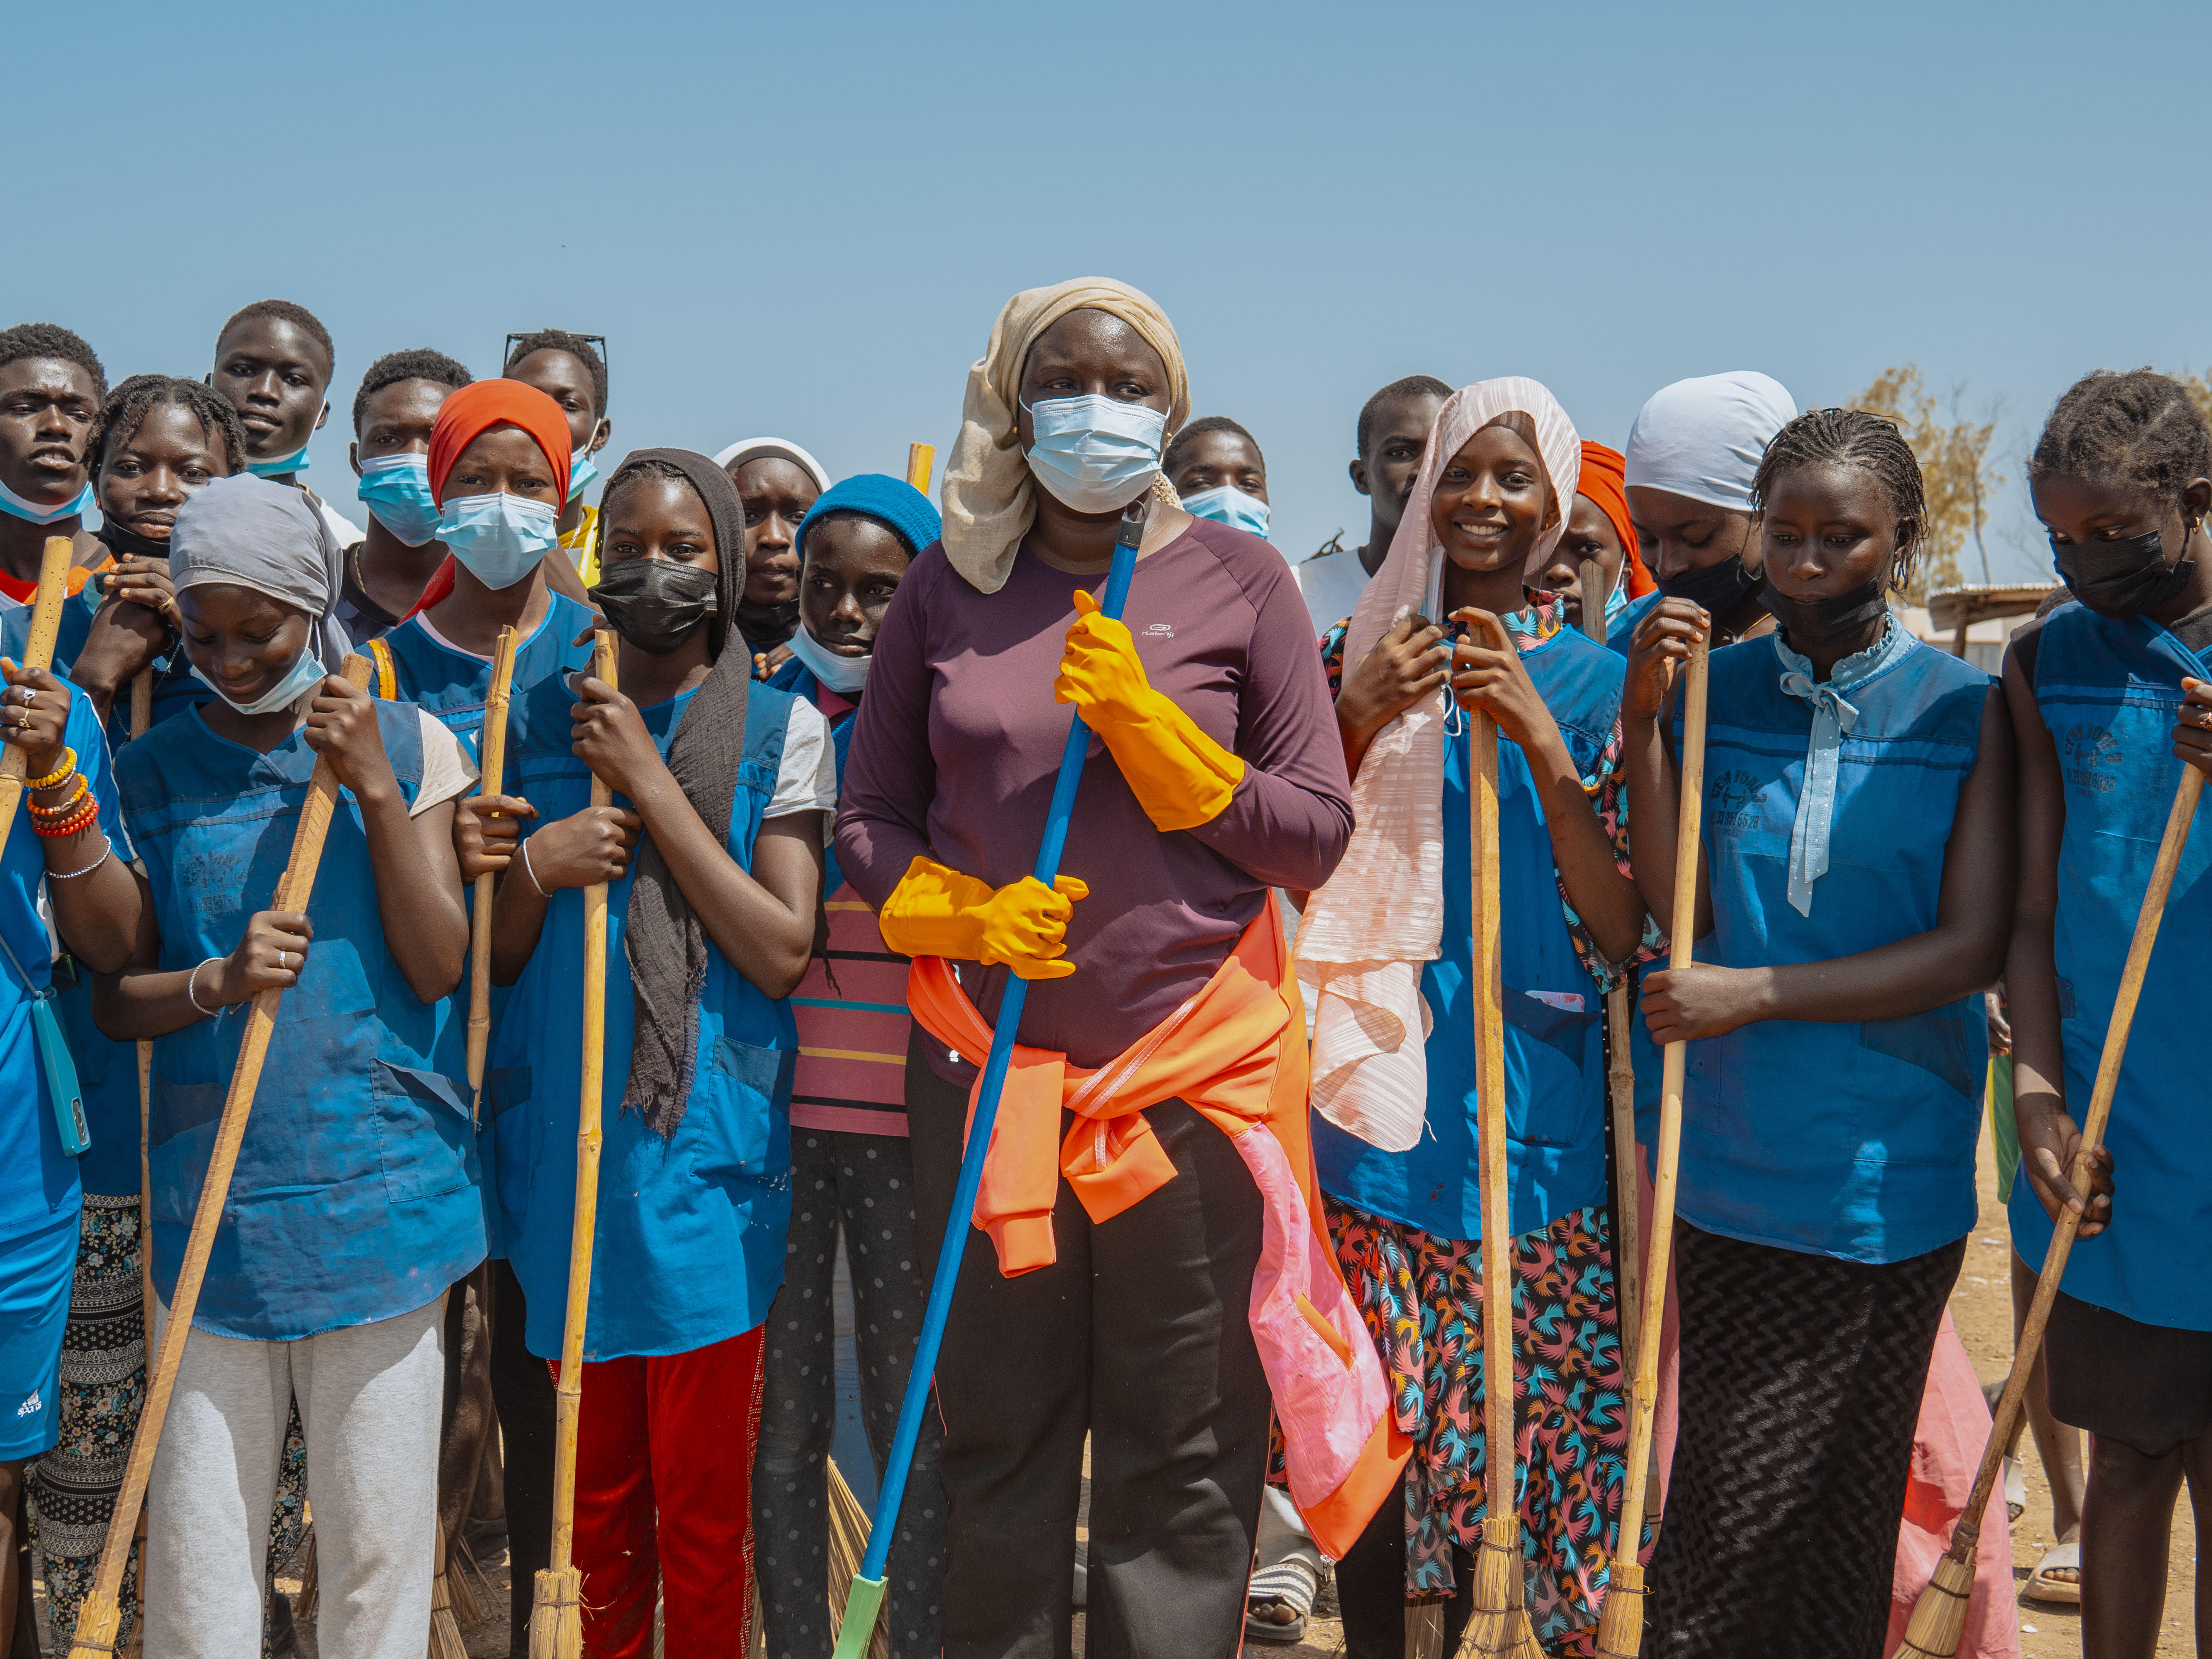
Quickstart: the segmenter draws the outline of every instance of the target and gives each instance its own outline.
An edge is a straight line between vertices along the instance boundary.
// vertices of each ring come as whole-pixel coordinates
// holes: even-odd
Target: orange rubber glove
[[[917,854],[877,917],[880,930],[890,948],[909,957],[935,956],[1004,964],[1022,979],[1058,979],[1075,973],[1075,963],[1063,960],[1064,936],[1074,902],[1088,896],[1087,885],[1078,878],[1060,874],[1051,890],[1030,877],[996,890],[979,879]]]
[[[1079,617],[1069,631],[1054,693],[1058,702],[1075,703],[1087,725],[1103,738],[1146,813],[1162,832],[1190,829],[1210,822],[1224,810],[1245,769],[1243,761],[1214,741],[1170,699],[1151,687],[1127,625],[1102,615],[1097,601],[1085,590],[1073,595]]]

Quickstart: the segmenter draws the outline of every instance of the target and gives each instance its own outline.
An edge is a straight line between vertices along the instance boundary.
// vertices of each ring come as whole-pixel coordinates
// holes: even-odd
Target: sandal
[[[1248,1639],[1271,1644],[1294,1645],[1304,1640],[1310,1611],[1320,1584],[1318,1573],[1306,1562],[1292,1559],[1263,1568],[1254,1575],[1248,1596],[1245,1631]]]
[[[2008,1522],[2016,1524],[2026,1510],[2027,1495],[2023,1470],[2016,1459],[2008,1458],[2002,1461],[2003,1476],[2002,1486]]]
[[[2040,1558],[2022,1593],[2028,1600],[2053,1604],[2079,1605],[2081,1599],[2080,1570],[2081,1565],[2078,1539],[2056,1544]],[[2070,1571],[2076,1576],[2069,1582],[2048,1576],[2057,1571]]]

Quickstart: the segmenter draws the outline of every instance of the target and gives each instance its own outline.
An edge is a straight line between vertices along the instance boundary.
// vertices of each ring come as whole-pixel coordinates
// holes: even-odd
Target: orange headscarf
[[[1582,441],[1582,469],[1576,491],[1599,507],[1611,522],[1626,553],[1627,598],[1637,599],[1654,590],[1657,583],[1642,562],[1625,495],[1625,459],[1620,451],[1590,441]]]
[[[429,444],[427,468],[434,497],[442,509],[445,483],[459,457],[477,437],[497,424],[507,423],[518,427],[538,443],[554,474],[556,502],[566,501],[571,460],[571,434],[565,415],[548,394],[515,380],[493,379],[476,381],[453,392],[439,408]],[[435,573],[407,617],[410,617],[438,605],[453,591],[453,562],[449,556]]]

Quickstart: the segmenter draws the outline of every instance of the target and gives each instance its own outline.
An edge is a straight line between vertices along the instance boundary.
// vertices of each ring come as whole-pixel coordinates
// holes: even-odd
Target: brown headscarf
[[[1111,278],[1084,277],[1018,293],[1006,303],[993,329],[984,357],[971,367],[965,396],[962,428],[949,460],[941,491],[945,554],[956,570],[981,592],[994,593],[1005,584],[1020,542],[1034,520],[1034,483],[1018,440],[1019,382],[1030,350],[1044,331],[1071,311],[1095,308],[1127,322],[1158,353],[1169,372],[1170,399],[1165,429],[1170,438],[1188,417],[1189,398],[1186,371],[1173,325],[1147,295]]]
[[[706,981],[709,946],[703,930],[649,831],[639,839],[627,915],[625,949],[634,986],[635,1027],[632,1062],[622,1107],[636,1109],[649,1129],[671,1137],[683,1119],[697,1061],[699,1011]],[[718,562],[717,616],[708,625],[715,664],[685,708],[671,742],[666,763],[691,805],[717,841],[726,841],[732,815],[737,776],[743,757],[751,659],[736,620],[745,582],[743,505],[732,480],[707,456],[683,448],[633,451],[611,477],[602,503],[614,494],[623,472],[639,462],[662,462],[680,471],[697,495],[713,522]]]

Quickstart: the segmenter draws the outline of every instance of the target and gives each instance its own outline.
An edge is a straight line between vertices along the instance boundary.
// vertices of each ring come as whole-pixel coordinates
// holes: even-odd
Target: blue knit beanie
[[[807,530],[827,515],[837,512],[858,513],[880,521],[906,543],[910,556],[916,555],[942,537],[941,516],[927,497],[901,479],[883,474],[862,474],[842,480],[819,496],[806,514],[795,537],[794,550],[803,562]]]

